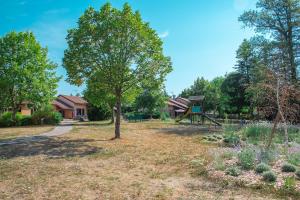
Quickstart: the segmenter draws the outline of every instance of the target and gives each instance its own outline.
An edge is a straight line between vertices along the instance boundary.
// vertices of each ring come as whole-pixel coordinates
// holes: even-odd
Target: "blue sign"
[[[200,113],[201,111],[201,107],[199,106],[192,106],[192,113]]]

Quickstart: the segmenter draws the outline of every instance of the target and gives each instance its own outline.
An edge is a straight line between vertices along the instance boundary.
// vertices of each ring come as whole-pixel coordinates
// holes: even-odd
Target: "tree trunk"
[[[117,99],[116,103],[117,111],[116,115],[115,128],[115,137],[116,139],[120,138],[120,129],[121,113],[121,93],[117,93],[116,97]]]
[[[115,113],[114,115],[115,110],[114,112],[114,106],[110,109],[112,109],[111,120],[112,125],[113,124],[115,120],[114,121]]]
[[[279,120],[279,113],[277,112],[274,122],[274,124],[271,132],[269,138],[267,145],[266,149],[267,148],[268,150],[271,146],[273,139],[275,135],[276,130]]]

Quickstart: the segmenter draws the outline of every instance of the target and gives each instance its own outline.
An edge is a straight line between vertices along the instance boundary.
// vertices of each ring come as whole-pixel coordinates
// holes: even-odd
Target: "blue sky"
[[[242,28],[242,24],[238,22],[238,16],[245,10],[255,7],[256,0],[129,0],[125,1],[121,0],[110,0],[113,6],[119,8],[126,2],[130,3],[134,10],[139,10],[144,20],[150,22],[151,27],[155,29],[163,40],[165,54],[171,57],[173,64],[173,72],[168,75],[166,83],[166,88],[168,93],[177,95],[185,88],[190,86],[196,78],[202,76],[210,80],[217,76],[223,75],[227,72],[232,71],[235,64],[235,52],[242,40],[250,37],[254,34],[251,30]],[[74,94],[79,93],[85,88],[72,86],[65,81],[66,73],[61,65],[64,49],[67,47],[65,39],[68,29],[75,27],[78,19],[87,7],[91,6],[98,9],[107,1],[96,0],[0,0],[0,37],[11,31],[24,31],[28,30],[33,31],[37,38],[43,46],[47,46],[49,51],[49,58],[58,64],[57,74],[63,76],[63,80],[59,83],[58,93],[63,94]]]

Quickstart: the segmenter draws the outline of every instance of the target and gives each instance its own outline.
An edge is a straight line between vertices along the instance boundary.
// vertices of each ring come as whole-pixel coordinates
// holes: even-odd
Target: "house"
[[[52,103],[52,104],[55,108],[56,111],[60,112],[65,119],[78,119],[83,118],[87,119],[87,108],[88,102],[81,97],[77,96],[71,96],[63,95],[59,95]]]
[[[78,119],[82,118],[87,119],[87,108],[88,102],[81,97],[77,96],[76,96],[59,95],[55,100],[53,100],[51,104],[52,104],[56,111],[60,112],[65,119]],[[32,106],[33,108],[32,103],[31,103],[27,101],[23,101],[19,108],[19,112],[23,115],[32,115],[33,111]]]

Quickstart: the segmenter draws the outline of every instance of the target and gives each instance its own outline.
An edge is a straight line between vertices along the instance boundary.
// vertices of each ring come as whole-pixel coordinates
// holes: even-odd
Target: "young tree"
[[[80,18],[78,22],[78,27],[68,31],[67,42],[68,40],[68,48],[65,52],[63,62],[68,74],[68,81],[73,84],[80,85],[96,74],[98,78],[98,84],[107,91],[114,95],[117,111],[115,125],[115,138],[120,138],[121,101],[124,94],[129,90],[144,81],[159,82],[163,82],[166,75],[172,70],[170,58],[163,56],[162,41],[154,30],[150,28],[149,24],[142,21],[139,12],[133,12],[131,8],[128,4],[124,4],[123,9],[119,10],[114,8],[107,2],[98,12],[90,7],[85,12]]]
[[[10,32],[0,39],[0,90],[1,92],[0,99],[5,105],[3,106],[9,107],[12,111],[14,120],[20,105],[24,100],[34,102],[34,106],[38,107],[49,102],[53,98],[56,93],[57,83],[59,79],[56,77],[55,72],[56,65],[49,61],[47,57],[47,48],[42,48],[35,38],[33,34],[29,32]]]
[[[245,26],[254,27],[257,33],[268,34],[270,37],[281,51],[279,53],[284,62],[284,65],[279,66],[284,73],[286,78],[296,84],[299,77],[298,78],[297,72],[299,56],[300,45],[299,41],[300,35],[300,30],[299,26],[300,22],[299,12],[300,8],[300,0],[259,0],[256,6],[258,10],[253,10],[247,11],[240,16],[239,20],[243,22]]]
[[[284,75],[273,71],[267,68],[265,68],[261,70],[264,78],[252,86],[255,91],[259,91],[257,96],[258,100],[258,106],[265,116],[273,116],[274,120],[274,124],[267,144],[267,148],[270,148],[273,139],[275,135],[275,132],[279,122],[283,123],[285,135],[285,148],[287,151],[288,145],[288,132],[287,123],[297,119],[299,115],[300,105],[300,92],[298,88],[289,82],[285,80]]]

